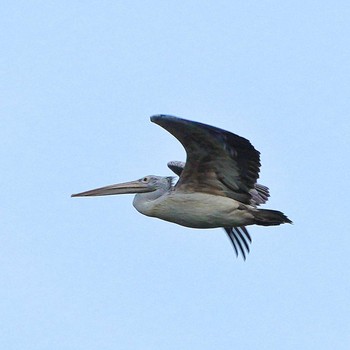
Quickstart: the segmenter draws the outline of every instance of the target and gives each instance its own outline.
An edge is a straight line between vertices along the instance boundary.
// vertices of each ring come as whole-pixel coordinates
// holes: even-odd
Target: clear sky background
[[[1,178],[0,231],[0,348],[8,350],[27,349],[73,350],[114,349],[350,349],[349,171],[350,103],[350,6],[348,1],[102,1],[4,1],[0,13],[0,140]],[[109,184],[136,179],[148,174],[171,175],[165,164],[170,160],[184,160],[186,154],[175,138],[149,120],[149,116],[160,113],[171,114],[221,127],[248,138],[261,153],[262,168],[260,182],[270,187],[272,197],[265,207],[283,210],[295,223],[276,227],[251,227],[252,249],[246,262],[236,256],[223,230],[194,230],[140,215],[132,206],[132,197],[70,198],[70,194]]]

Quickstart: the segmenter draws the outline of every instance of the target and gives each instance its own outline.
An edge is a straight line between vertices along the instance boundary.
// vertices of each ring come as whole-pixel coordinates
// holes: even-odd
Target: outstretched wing
[[[245,204],[250,204],[252,196],[250,192],[254,187],[259,176],[260,160],[259,153],[251,144],[248,140],[239,136],[224,130],[204,124],[166,115],[159,115],[151,117],[151,121],[161,126],[176,137],[185,148],[187,155],[185,167],[176,186],[176,191],[189,192],[201,192],[228,197]]]

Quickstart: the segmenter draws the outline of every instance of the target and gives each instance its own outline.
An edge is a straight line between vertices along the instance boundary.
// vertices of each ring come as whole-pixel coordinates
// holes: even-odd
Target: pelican
[[[267,209],[257,209],[258,206],[265,203],[270,195],[268,187],[257,183],[260,169],[260,154],[247,139],[227,131],[205,124],[168,115],[153,115],[150,120],[162,127],[178,139],[185,149],[187,157],[186,162],[176,161],[169,162],[168,166],[179,178],[175,185],[173,176],[162,176],[148,175],[134,181],[116,184],[95,189],[75,194],[71,197],[99,196],[123,194],[136,194],[133,201],[133,205],[137,211],[144,215],[157,218],[187,227],[202,229],[223,227],[228,236],[237,256],[241,253],[244,261],[250,250],[251,237],[246,226],[251,225],[273,226],[293,222],[280,211]]]

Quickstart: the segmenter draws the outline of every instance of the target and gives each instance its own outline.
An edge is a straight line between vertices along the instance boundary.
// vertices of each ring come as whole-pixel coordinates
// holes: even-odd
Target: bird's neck
[[[158,189],[158,190],[150,192],[136,194],[133,201],[133,205],[136,209],[138,211],[142,214],[149,216],[153,216],[152,214],[154,206],[165,193],[167,193],[168,192],[163,189]]]

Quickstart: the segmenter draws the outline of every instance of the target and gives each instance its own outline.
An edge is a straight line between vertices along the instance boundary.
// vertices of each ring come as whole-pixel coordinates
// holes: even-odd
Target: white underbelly
[[[142,213],[149,216],[157,217],[164,220],[176,223],[180,225],[195,228],[206,228],[225,227],[246,225],[252,216],[248,211],[238,209],[239,203],[234,200],[229,198],[201,193],[175,193],[160,198],[149,205],[148,212]]]

